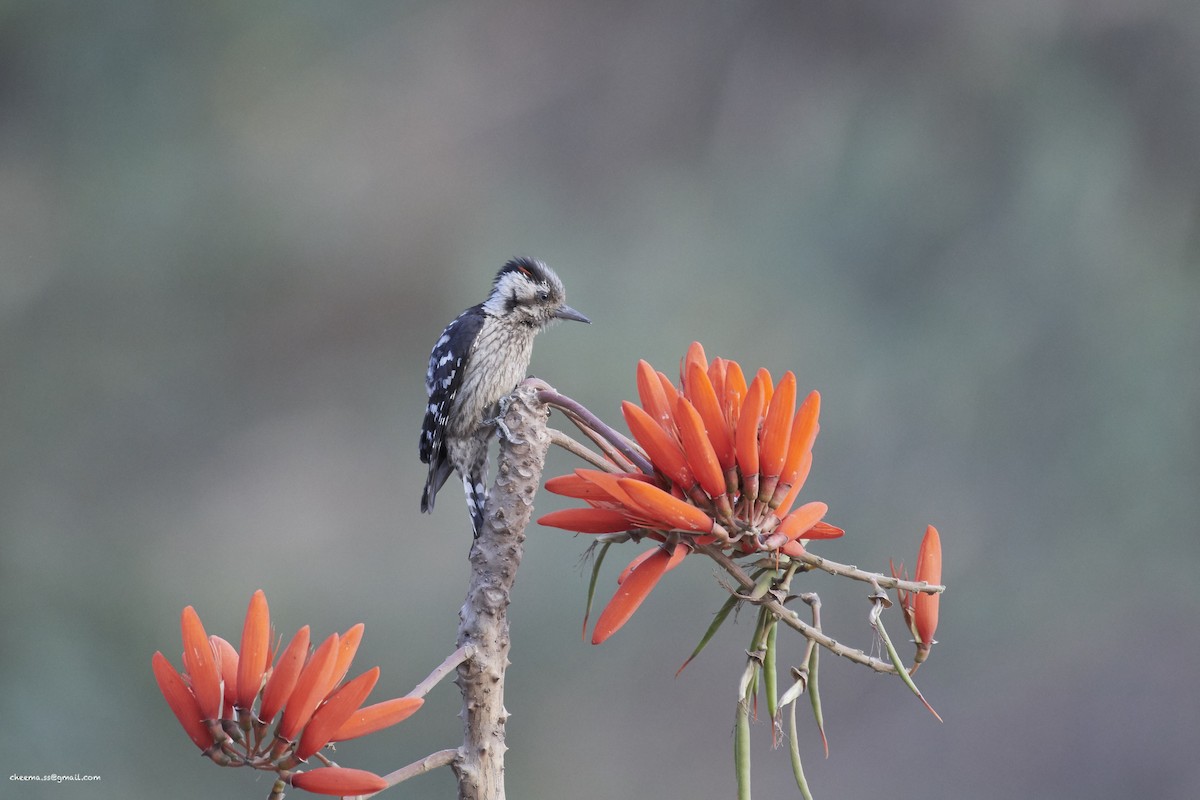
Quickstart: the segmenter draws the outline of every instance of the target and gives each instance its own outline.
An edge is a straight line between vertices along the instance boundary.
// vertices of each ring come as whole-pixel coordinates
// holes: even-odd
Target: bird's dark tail
[[[428,514],[433,511],[436,495],[445,483],[449,476],[454,470],[448,460],[441,460],[434,464],[431,464],[426,483],[423,490],[421,500],[421,511]]]

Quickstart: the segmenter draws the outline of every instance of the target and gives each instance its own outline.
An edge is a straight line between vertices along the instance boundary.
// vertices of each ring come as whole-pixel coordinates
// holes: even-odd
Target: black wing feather
[[[426,379],[426,388],[428,399],[420,440],[420,460],[431,465],[431,476],[435,467],[444,461],[444,437],[451,406],[462,384],[467,359],[484,320],[484,314],[481,303],[465,311],[447,325],[431,352]]]

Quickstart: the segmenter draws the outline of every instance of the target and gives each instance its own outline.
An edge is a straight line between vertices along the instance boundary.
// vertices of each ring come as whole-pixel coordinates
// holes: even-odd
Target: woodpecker
[[[426,382],[428,401],[420,438],[420,460],[430,465],[421,500],[421,511],[432,512],[436,495],[452,471],[457,471],[462,480],[475,538],[480,535],[487,496],[488,448],[500,399],[509,394],[526,375],[535,335],[560,318],[590,323],[588,318],[566,304],[564,286],[555,272],[542,262],[531,258],[514,258],[498,271],[487,300],[464,311],[446,326],[430,353]]]

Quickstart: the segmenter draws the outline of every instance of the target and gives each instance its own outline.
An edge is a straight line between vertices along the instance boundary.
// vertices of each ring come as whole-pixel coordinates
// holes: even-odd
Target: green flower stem
[[[582,636],[586,640],[587,625],[589,620],[592,607],[600,569],[604,559],[611,545],[611,542],[606,542],[602,546],[594,561],[588,588],[586,604],[582,630]]]
[[[799,789],[804,800],[813,800],[805,777],[799,752],[796,718],[796,708],[794,702],[789,707],[789,728],[788,732],[792,770]]]
[[[773,617],[768,624],[765,646],[765,652],[763,670],[765,692],[769,717],[774,723],[779,707],[777,692],[777,638],[778,622]]]
[[[744,694],[738,701],[735,722],[734,748],[737,789],[737,800],[751,800],[750,712],[750,702]]]
[[[687,665],[699,655],[725,621],[730,613],[739,601],[738,597],[731,595],[726,600],[719,610],[697,646],[676,673],[676,677],[685,669]]]
[[[909,675],[903,664],[902,660],[885,630],[881,620],[882,603],[876,603],[871,615],[872,623],[879,635],[898,674],[906,685],[929,711],[941,722],[943,720],[924,697]]]

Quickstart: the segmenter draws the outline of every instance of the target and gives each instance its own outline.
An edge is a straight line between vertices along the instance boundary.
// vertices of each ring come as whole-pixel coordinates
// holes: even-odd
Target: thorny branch
[[[460,612],[459,646],[474,648],[474,655],[459,666],[457,682],[463,696],[464,742],[451,764],[458,779],[460,800],[504,800],[505,724],[509,715],[504,706],[504,685],[510,642],[507,609],[523,551],[525,529],[531,517],[534,498],[540,484],[550,438],[546,426],[549,409],[538,400],[535,381],[525,381],[501,405],[501,418],[507,435],[501,438],[498,474],[487,501],[483,527],[470,552],[471,578],[466,600]]]
[[[896,674],[897,670],[892,664],[869,656],[862,651],[842,644],[811,625],[801,620],[797,614],[768,593],[755,602],[768,608],[785,624],[800,633],[808,639],[816,642],[835,654],[870,668],[876,672]],[[714,560],[744,588],[753,590],[755,583],[735,561],[719,549],[711,546],[701,549],[704,553]]]

